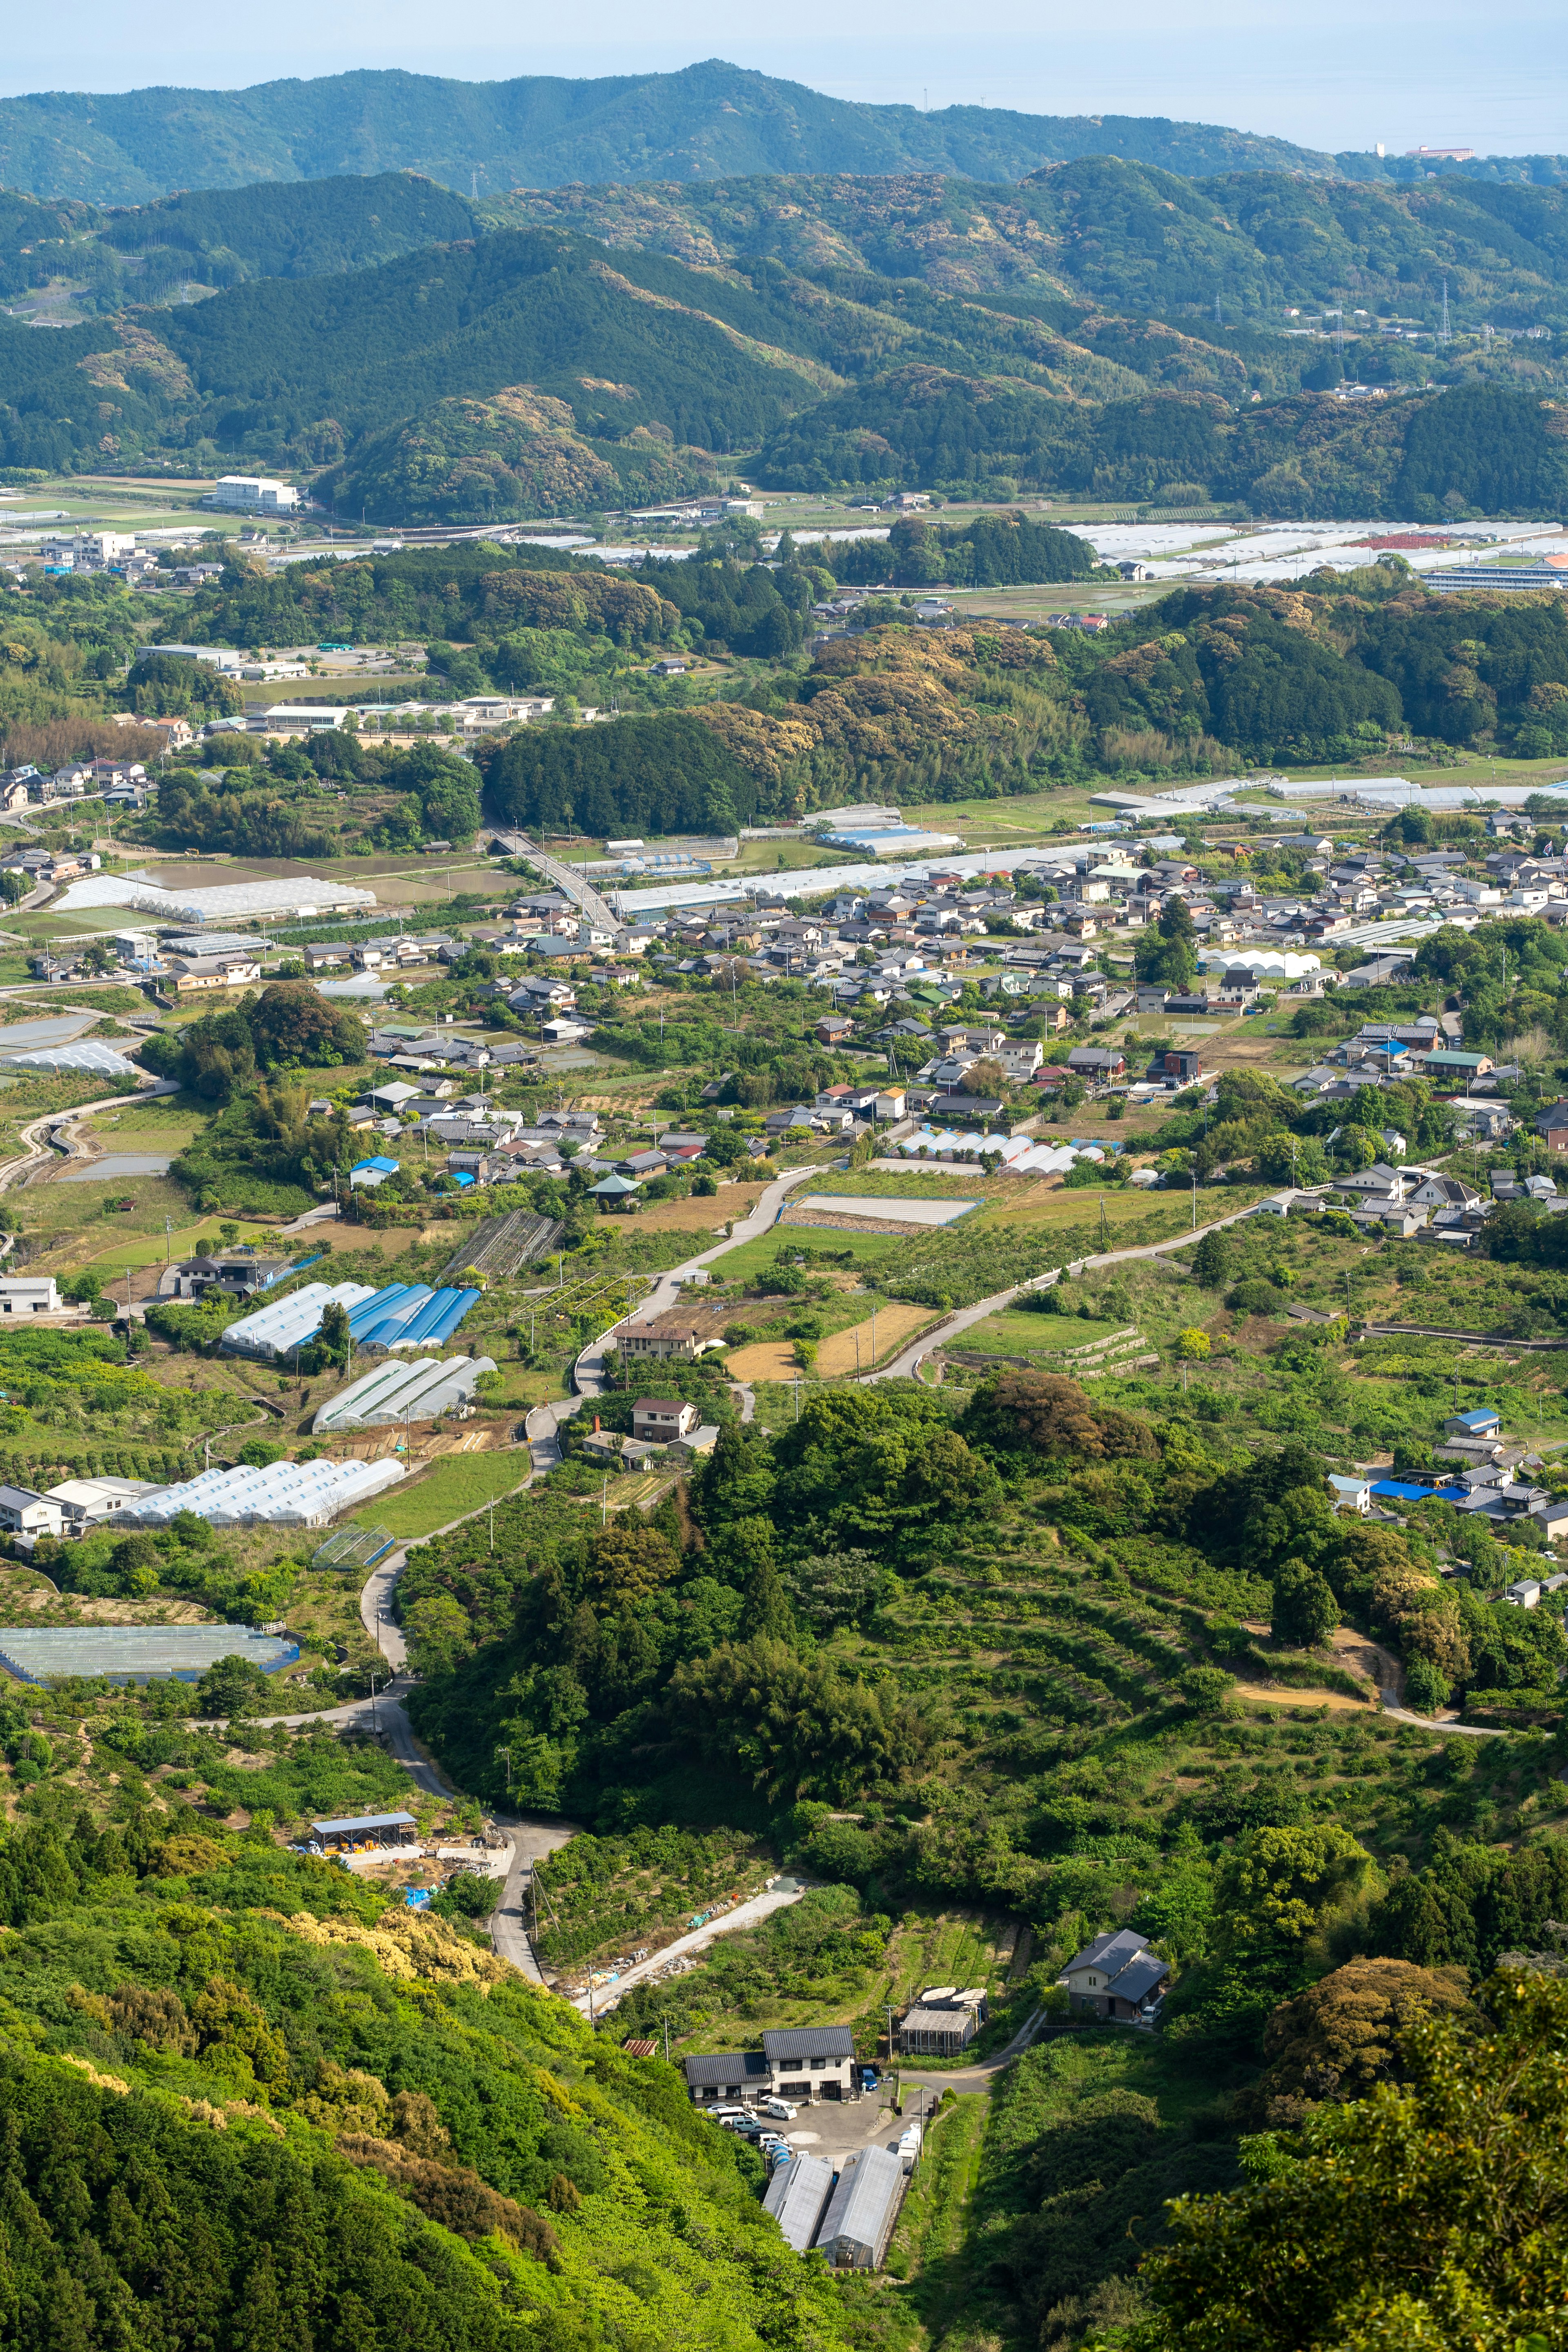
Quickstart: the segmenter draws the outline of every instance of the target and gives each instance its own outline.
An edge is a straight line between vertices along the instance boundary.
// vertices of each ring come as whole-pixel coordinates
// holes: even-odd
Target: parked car
[[[769,2154],[781,2149],[789,2152],[789,2144],[780,2134],[763,2129],[759,2132],[757,2145],[763,2153]]]
[[[797,2106],[782,2098],[771,2096],[760,2103],[762,2113],[777,2120],[795,2121],[798,2112]]]
[[[863,2066],[860,2071],[861,2090],[868,2092],[879,2089],[880,2078],[875,2066]]]

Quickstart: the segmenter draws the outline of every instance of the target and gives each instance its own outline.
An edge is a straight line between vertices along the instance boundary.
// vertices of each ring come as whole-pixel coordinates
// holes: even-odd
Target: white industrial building
[[[29,1278],[14,1276],[0,1279],[0,1316],[24,1318],[59,1311],[60,1302],[53,1276]]]
[[[297,488],[273,478],[229,475],[219,478],[213,491],[202,499],[202,505],[233,510],[279,513],[300,509],[302,496]]]

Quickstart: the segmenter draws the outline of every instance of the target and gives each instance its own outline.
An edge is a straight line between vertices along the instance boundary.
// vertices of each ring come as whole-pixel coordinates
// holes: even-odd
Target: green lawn
[[[1127,1326],[1068,1316],[1052,1316],[1036,1312],[1004,1310],[966,1330],[959,1344],[965,1348],[1007,1353],[1042,1352],[1063,1353],[1088,1346]]]
[[[445,1457],[416,1479],[382,1494],[364,1512],[355,1515],[353,1524],[382,1527],[399,1538],[415,1538],[427,1536],[450,1522],[512,1492],[528,1479],[531,1465],[526,1448],[495,1453]]]
[[[749,1282],[763,1270],[772,1268],[782,1253],[787,1256],[791,1248],[850,1253],[857,1264],[870,1263],[904,1245],[904,1236],[888,1234],[859,1234],[850,1231],[778,1225],[766,1234],[726,1252],[711,1265],[714,1282]]]

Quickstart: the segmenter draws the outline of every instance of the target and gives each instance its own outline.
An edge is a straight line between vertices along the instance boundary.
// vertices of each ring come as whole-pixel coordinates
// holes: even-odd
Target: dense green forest
[[[0,1870],[7,1957],[0,2116],[5,2146],[5,2333],[27,2352],[120,2343],[310,2344],[351,2352],[372,2341],[461,2352],[540,2344],[563,2351],[617,2335],[630,2315],[686,2344],[760,2345],[802,2346],[837,2342],[831,2289],[786,2251],[755,2200],[756,2159],[691,2116],[676,2078],[598,2044],[564,2004],[531,1990],[463,1928],[412,1918],[342,1873],[279,1851],[265,1829],[238,1838],[191,1806],[113,1805],[108,1822],[60,1810],[70,1792],[56,1780],[29,1821],[7,1832]],[[130,1780],[177,1754],[195,1763],[213,1744],[131,1715],[93,1727]],[[280,1777],[309,1810],[310,1780],[330,1786],[333,1741],[300,1741]],[[26,1741],[26,1715],[8,1702],[8,1737]]]
[[[726,173],[798,170],[841,173],[952,172],[977,179],[1017,179],[1048,160],[1110,152],[1194,173],[1236,168],[1333,169],[1332,159],[1280,141],[1213,126],[1125,116],[1034,117],[982,105],[936,110],[854,104],[713,59],[676,71],[576,80],[533,76],[481,84],[384,69],[269,83],[241,90],[191,89],[22,96],[0,101],[0,149],[8,183],[38,194],[121,205],[144,204],[184,178],[215,187],[414,168],[466,193],[477,165],[494,187],[632,177],[684,180]]]
[[[757,474],[774,487],[801,489],[891,484],[1013,496],[1021,488],[1148,500],[1175,488],[1187,499],[1237,500],[1256,511],[1294,517],[1384,514],[1435,521],[1458,512],[1554,512],[1568,498],[1568,423],[1556,403],[1500,387],[1477,384],[1445,393],[1415,394],[1365,408],[1309,394],[1233,409],[1215,392],[1153,393],[1106,404],[1059,401],[1039,391],[913,368],[870,380],[790,419],[763,448]]]
[[[98,313],[167,300],[188,282],[217,289],[260,277],[303,278],[353,270],[426,246],[473,234],[474,215],[458,197],[410,173],[390,173],[357,179],[184,192],[130,211],[106,212],[81,203],[43,202],[7,191],[0,194],[0,293],[14,295],[62,279],[81,286],[77,307]]]
[[[1554,512],[1568,501],[1553,352],[1563,328],[1563,189],[1452,178],[1413,191],[1256,171],[1203,179],[1100,156],[1061,164],[1008,189],[938,177],[748,179],[708,187],[587,186],[494,199],[477,236],[475,208],[406,173],[193,195],[114,215],[17,197],[0,202],[0,267],[18,286],[53,277],[105,315],[40,339],[10,321],[0,334],[0,463],[22,467],[258,465],[313,474],[329,502],[378,522],[588,512],[709,488],[742,460],[773,488],[1051,492],[1191,504],[1210,497],[1279,515]],[[1348,283],[1364,298],[1342,348],[1279,331],[1288,308],[1331,299]],[[1432,322],[1445,282],[1467,339],[1440,352],[1376,332],[1380,321]],[[193,275],[228,289],[194,306],[119,309],[138,274],[153,301]],[[1323,396],[1346,377],[1401,396],[1352,407]]]
[[[1108,773],[1207,774],[1235,763],[1380,758],[1403,737],[1538,759],[1568,754],[1568,632],[1560,598],[1486,592],[1434,599],[1395,558],[1345,575],[1324,569],[1298,588],[1179,586],[1093,636],[1046,628],[920,628],[909,610],[916,591],[946,581],[1085,577],[1093,561],[1077,536],[1005,511],[953,527],[928,515],[900,520],[885,542],[781,543],[772,564],[749,560],[747,546],[616,570],[562,551],[475,542],[260,572],[240,560],[177,611],[189,641],[262,646],[321,638],[426,645],[435,699],[500,690],[557,697],[559,718],[616,702],[625,716],[591,730],[548,724],[477,750],[492,819],[609,835],[721,828],[876,792],[896,800],[1005,793]],[[223,749],[220,772],[172,772],[144,837],[244,856],[313,857],[473,836],[481,818],[474,768],[429,746],[395,756],[378,747],[374,716],[359,730],[268,750],[239,737]],[[0,718],[19,758],[47,752],[118,706],[150,716],[230,707],[234,689],[190,665],[135,652],[146,608],[110,581],[44,580],[0,648]],[[893,587],[868,601],[856,628],[807,650],[812,604],[837,579]],[[1488,403],[1510,396],[1478,389],[1436,405],[1451,447],[1480,441]],[[654,655],[689,649],[742,666],[666,681],[650,674]]]
[[[480,756],[497,807],[520,824],[595,831],[652,832],[733,820],[824,805],[851,788],[920,800],[1021,790],[1108,772],[1205,773],[1236,761],[1358,760],[1408,730],[1440,744],[1489,742],[1530,759],[1568,752],[1568,626],[1558,597],[1434,600],[1394,566],[1347,576],[1322,575],[1309,590],[1181,587],[1092,639],[1021,630],[927,632],[908,625],[890,598],[874,607],[874,625],[821,646],[807,670],[779,668],[766,683],[702,705],[693,715],[632,718],[583,734],[532,730]],[[730,567],[732,593],[770,576]],[[503,646],[476,649],[496,671]],[[690,748],[717,736],[724,756]],[[899,525],[919,551],[922,525]]]
[[[1563,186],[1481,182],[1454,171],[1410,189],[1254,166],[1192,179],[1150,158],[1118,161],[1102,152],[1053,166],[1006,188],[984,184],[984,175],[816,176],[717,180],[689,186],[631,184],[524,190],[486,203],[489,217],[565,226],[698,265],[770,263],[842,291],[846,278],[917,328],[934,318],[921,293],[994,300],[1001,313],[1033,310],[1061,332],[1072,310],[1103,329],[1107,310],[1177,320],[1201,342],[1212,334],[1216,294],[1229,327],[1281,323],[1280,306],[1306,301],[1335,304],[1349,285],[1363,313],[1434,320],[1443,272],[1461,319],[1524,325],[1562,316],[1564,298]],[[1229,343],[1223,327],[1212,338],[1222,352]]]

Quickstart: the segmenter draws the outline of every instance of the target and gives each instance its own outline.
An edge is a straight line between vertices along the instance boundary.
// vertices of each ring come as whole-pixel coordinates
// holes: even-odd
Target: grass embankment
[[[529,1478],[531,1464],[526,1447],[496,1452],[443,1457],[416,1478],[391,1488],[353,1517],[353,1524],[382,1528],[400,1538],[413,1539],[429,1536],[447,1524],[514,1491]]]

